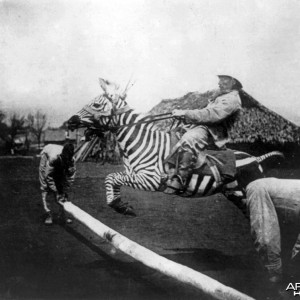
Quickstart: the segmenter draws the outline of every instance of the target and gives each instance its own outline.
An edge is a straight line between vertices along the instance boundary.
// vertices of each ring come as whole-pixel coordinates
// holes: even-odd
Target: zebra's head
[[[82,127],[94,127],[98,128],[102,126],[105,127],[110,123],[115,110],[122,107],[127,105],[125,101],[126,96],[125,92],[121,93],[118,85],[105,79],[99,78],[99,82],[100,86],[103,91],[101,95],[93,99],[90,103],[86,105],[79,111],[68,120],[68,125],[69,129],[73,130]]]

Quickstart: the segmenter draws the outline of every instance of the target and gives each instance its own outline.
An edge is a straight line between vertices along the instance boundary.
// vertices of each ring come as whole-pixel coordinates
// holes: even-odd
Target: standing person
[[[172,115],[176,118],[183,119],[188,123],[196,124],[197,126],[189,130],[184,134],[179,142],[175,147],[166,162],[169,169],[168,174],[170,178],[167,183],[168,188],[163,192],[170,193],[174,193],[183,189],[195,165],[198,156],[204,149],[209,148],[216,150],[222,150],[226,148],[225,146],[229,139],[228,131],[235,119],[238,113],[241,109],[241,100],[239,96],[239,90],[242,89],[242,84],[236,79],[228,75],[218,75],[219,79],[219,89],[205,108],[192,110],[173,110]],[[176,169],[174,167],[178,165]]]
[[[74,158],[73,159],[74,151],[74,145],[69,143],[68,143],[63,146],[54,144],[49,144],[45,146],[41,153],[41,158],[39,168],[39,174],[40,186],[42,193],[42,197],[43,207],[45,211],[46,215],[44,223],[47,225],[53,225],[53,219],[51,211],[49,208],[49,204],[47,200],[47,195],[50,191],[55,194],[57,202],[66,201],[68,197],[66,191],[74,181],[75,174],[76,170]],[[65,218],[64,212],[62,206],[60,209],[60,216],[64,222],[69,223],[73,222],[70,218]]]
[[[277,283],[281,281],[283,268],[282,264],[281,249],[281,235],[280,224],[288,224],[290,231],[294,230],[295,237],[297,237],[293,248],[291,252],[291,259],[294,260],[300,250],[300,180],[269,178],[262,178],[254,181],[247,185],[246,190],[246,199],[241,200],[239,208],[243,210],[250,221],[251,234],[254,242],[255,247],[264,266],[268,272],[270,283]]]

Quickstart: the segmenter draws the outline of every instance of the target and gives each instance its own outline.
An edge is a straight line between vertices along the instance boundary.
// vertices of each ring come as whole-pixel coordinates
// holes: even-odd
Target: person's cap
[[[238,89],[242,89],[243,87],[240,81],[233,77],[229,75],[217,75],[220,79],[223,78],[229,78],[234,79],[236,83],[234,87]]]

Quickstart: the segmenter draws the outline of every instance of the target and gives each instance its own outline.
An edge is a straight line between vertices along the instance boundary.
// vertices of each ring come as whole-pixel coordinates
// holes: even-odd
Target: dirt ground
[[[210,299],[197,290],[184,285],[136,262],[122,253],[112,251],[111,246],[76,221],[70,225],[55,224],[48,227],[43,224],[41,199],[38,180],[38,158],[0,158],[0,169],[0,299],[193,299]],[[257,299],[275,299],[274,289],[267,284],[264,271],[260,264],[251,240],[248,222],[240,211],[230,202],[220,195],[199,199],[185,199],[160,193],[141,192],[128,188],[122,190],[123,200],[129,202],[136,210],[138,216],[134,218],[117,214],[106,205],[104,182],[105,176],[112,171],[122,169],[122,166],[102,165],[90,162],[78,164],[78,176],[69,197],[71,201],[94,217],[130,239],[171,260],[183,264]],[[273,175],[284,177],[296,177],[300,174],[290,171],[273,170]],[[300,281],[299,264],[293,267],[294,282]],[[287,242],[283,241],[284,255],[289,256],[288,237]],[[57,212],[57,206],[53,204],[53,210]]]

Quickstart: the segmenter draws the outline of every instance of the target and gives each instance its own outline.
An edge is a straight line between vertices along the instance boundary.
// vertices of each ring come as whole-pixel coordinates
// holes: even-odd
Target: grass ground
[[[113,253],[110,245],[96,236],[76,221],[71,225],[64,226],[56,224],[47,228],[42,221],[42,210],[38,179],[38,159],[31,158],[0,159],[0,237],[0,299],[209,299],[198,291],[183,285],[144,266],[119,252]],[[131,203],[135,208],[138,215],[135,219],[118,214],[106,206],[105,197],[104,178],[110,172],[121,169],[121,166],[101,165],[90,162],[78,164],[78,175],[69,200],[105,224],[136,242],[169,259],[188,266],[257,299],[266,299],[272,291],[267,285],[264,271],[261,267],[250,237],[248,222],[237,208],[221,195],[200,199],[187,199],[156,193],[138,191],[128,188],[122,190],[123,200]],[[288,177],[295,176],[295,171],[291,170],[282,171],[272,170],[273,174]],[[57,207],[53,205],[54,212]]]

